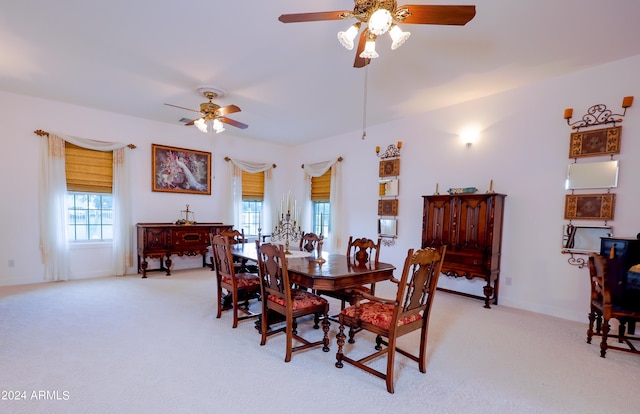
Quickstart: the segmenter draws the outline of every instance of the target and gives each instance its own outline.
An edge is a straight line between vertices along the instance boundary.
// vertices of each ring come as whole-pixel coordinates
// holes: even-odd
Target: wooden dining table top
[[[301,257],[301,252],[292,250],[292,255],[287,255],[287,268],[292,282],[311,289],[320,290],[335,290],[384,281],[392,278],[395,267],[391,264],[380,262],[376,263],[370,262],[364,265],[358,265],[349,261],[346,255],[322,253],[323,262],[318,260],[315,253],[305,257]],[[258,255],[255,243],[244,243],[231,246],[232,255],[240,258],[257,262]]]

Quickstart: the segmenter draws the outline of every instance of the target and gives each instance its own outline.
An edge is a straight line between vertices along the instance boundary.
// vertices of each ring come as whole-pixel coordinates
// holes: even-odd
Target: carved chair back
[[[314,233],[304,233],[300,240],[300,250],[305,251],[310,253],[314,251],[314,250],[319,251],[320,249],[320,245],[322,242],[322,238]]]
[[[347,257],[350,263],[353,263],[357,265],[365,265],[369,262],[378,263],[379,259],[381,241],[381,237],[377,239],[377,243],[370,239],[366,238],[358,238],[354,239],[353,236],[350,236],[347,249]]]

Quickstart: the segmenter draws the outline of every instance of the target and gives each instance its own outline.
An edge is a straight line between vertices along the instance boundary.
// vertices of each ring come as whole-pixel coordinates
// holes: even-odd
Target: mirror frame
[[[390,196],[398,196],[399,192],[399,180],[395,178],[391,179],[379,179],[379,196],[383,197]]]
[[[387,218],[382,219],[378,219],[378,232],[379,236],[384,237],[397,237],[397,219]]]
[[[563,227],[563,251],[573,253],[582,253],[587,254],[592,252],[599,253],[600,251],[600,239],[603,237],[613,237],[613,226],[590,226],[566,224]],[[576,246],[576,242],[578,242],[578,246]]]
[[[578,163],[568,164],[565,186],[565,190],[586,189],[611,188],[617,188],[619,169],[619,160],[611,160],[599,162]]]

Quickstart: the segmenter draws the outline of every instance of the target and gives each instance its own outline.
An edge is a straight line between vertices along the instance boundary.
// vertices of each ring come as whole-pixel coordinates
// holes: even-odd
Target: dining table
[[[351,288],[392,279],[395,266],[391,264],[382,262],[368,262],[362,265],[357,264],[349,260],[346,255],[322,252],[319,257],[315,251],[311,253],[292,249],[291,253],[285,255],[287,259],[287,268],[291,282],[297,285],[314,290],[332,291]],[[231,245],[231,252],[234,257],[258,263],[257,247],[255,243],[243,243]]]

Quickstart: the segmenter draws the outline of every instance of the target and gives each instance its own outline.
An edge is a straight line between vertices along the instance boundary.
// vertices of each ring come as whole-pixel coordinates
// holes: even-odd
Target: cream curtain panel
[[[321,176],[331,169],[330,207],[331,211],[330,229],[329,234],[325,237],[323,246],[326,251],[339,252],[342,246],[340,230],[341,229],[342,193],[341,187],[342,181],[342,177],[341,164],[342,158],[338,158],[328,161],[303,165],[304,173],[304,193],[303,202],[302,223],[303,229],[311,227],[312,204],[311,199],[311,178]]]
[[[263,208],[260,219],[263,234],[270,234],[272,228],[271,217],[271,204],[273,189],[272,170],[275,164],[249,162],[227,157],[229,171],[231,196],[232,201],[229,214],[231,221],[236,229],[241,229],[242,205],[242,171],[253,173],[264,172],[264,189]]]
[[[114,215],[112,248],[113,254],[113,274],[118,275],[125,275],[128,267],[133,266],[131,226],[131,195],[130,197],[128,166],[125,155],[126,144],[98,141],[52,133],[41,135],[40,151],[41,171],[39,191],[40,201],[40,249],[45,272],[44,276],[45,280],[54,281],[69,280],[69,247],[67,236],[66,181],[65,164],[65,141],[84,148],[101,151],[113,151],[113,211]]]

